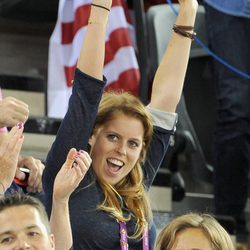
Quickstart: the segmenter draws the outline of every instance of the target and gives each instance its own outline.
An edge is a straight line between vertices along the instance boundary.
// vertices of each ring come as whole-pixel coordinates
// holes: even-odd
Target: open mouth
[[[117,159],[113,158],[109,158],[108,160],[107,158],[107,164],[110,172],[112,173],[116,173],[125,165],[124,162],[121,161]]]

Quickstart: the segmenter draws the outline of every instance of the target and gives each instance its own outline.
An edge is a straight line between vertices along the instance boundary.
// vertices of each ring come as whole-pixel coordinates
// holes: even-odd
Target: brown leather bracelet
[[[187,31],[189,31],[194,30],[194,26],[189,26],[179,25],[175,24],[174,26],[175,26],[180,29]]]
[[[192,33],[188,32],[180,27],[183,27],[175,24],[174,23],[173,30],[174,32],[180,35],[191,39],[191,40],[195,40],[194,39],[196,35],[196,33],[194,32]],[[188,27],[192,27],[190,26],[185,26]]]

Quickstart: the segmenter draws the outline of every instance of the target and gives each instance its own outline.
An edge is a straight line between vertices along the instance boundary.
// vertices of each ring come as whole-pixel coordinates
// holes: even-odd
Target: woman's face
[[[93,168],[96,174],[99,179],[104,179],[108,184],[115,185],[127,175],[135,165],[140,156],[141,150],[142,152],[143,142],[144,130],[142,122],[138,119],[123,114],[119,114],[98,129],[95,133],[90,139],[92,163]]]
[[[193,228],[187,228],[189,229],[185,229],[177,233],[175,241],[173,247],[169,250],[213,250],[213,249],[209,240],[205,234],[201,229]]]

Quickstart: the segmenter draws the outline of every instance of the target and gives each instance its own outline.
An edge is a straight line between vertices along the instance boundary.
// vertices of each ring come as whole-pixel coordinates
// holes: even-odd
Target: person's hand
[[[24,173],[18,169],[21,167],[23,167],[29,169],[29,175],[27,183],[28,184],[26,188],[27,192],[35,193],[38,192],[42,192],[43,188],[42,187],[42,177],[43,171],[45,167],[40,160],[34,158],[30,156],[28,157],[20,156],[18,160],[18,162],[15,177],[20,180],[24,180],[25,178],[25,173]]]
[[[7,133],[2,134],[0,138],[0,181],[2,185],[3,185],[5,190],[10,187],[11,183],[13,182],[15,174],[18,161],[19,154],[24,140],[23,131],[23,125],[24,124],[20,123],[16,126],[15,126]]]
[[[6,97],[0,101],[0,128],[3,127],[12,127],[16,125],[19,122],[25,123],[28,117],[29,113],[29,109],[27,104],[13,97]]]
[[[82,150],[81,150],[77,152],[76,149],[72,148],[69,152],[66,160],[62,167],[58,173],[55,179],[54,184],[53,198],[58,201],[67,202],[71,194],[77,187],[84,177],[91,164],[92,161],[88,153]]]

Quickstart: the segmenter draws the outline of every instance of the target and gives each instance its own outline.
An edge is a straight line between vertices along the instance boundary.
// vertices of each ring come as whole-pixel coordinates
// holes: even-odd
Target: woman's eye
[[[114,134],[110,134],[106,137],[111,141],[117,141],[118,140],[118,136]]]
[[[134,148],[139,146],[140,145],[136,142],[134,141],[130,141],[128,142],[130,147]]]

